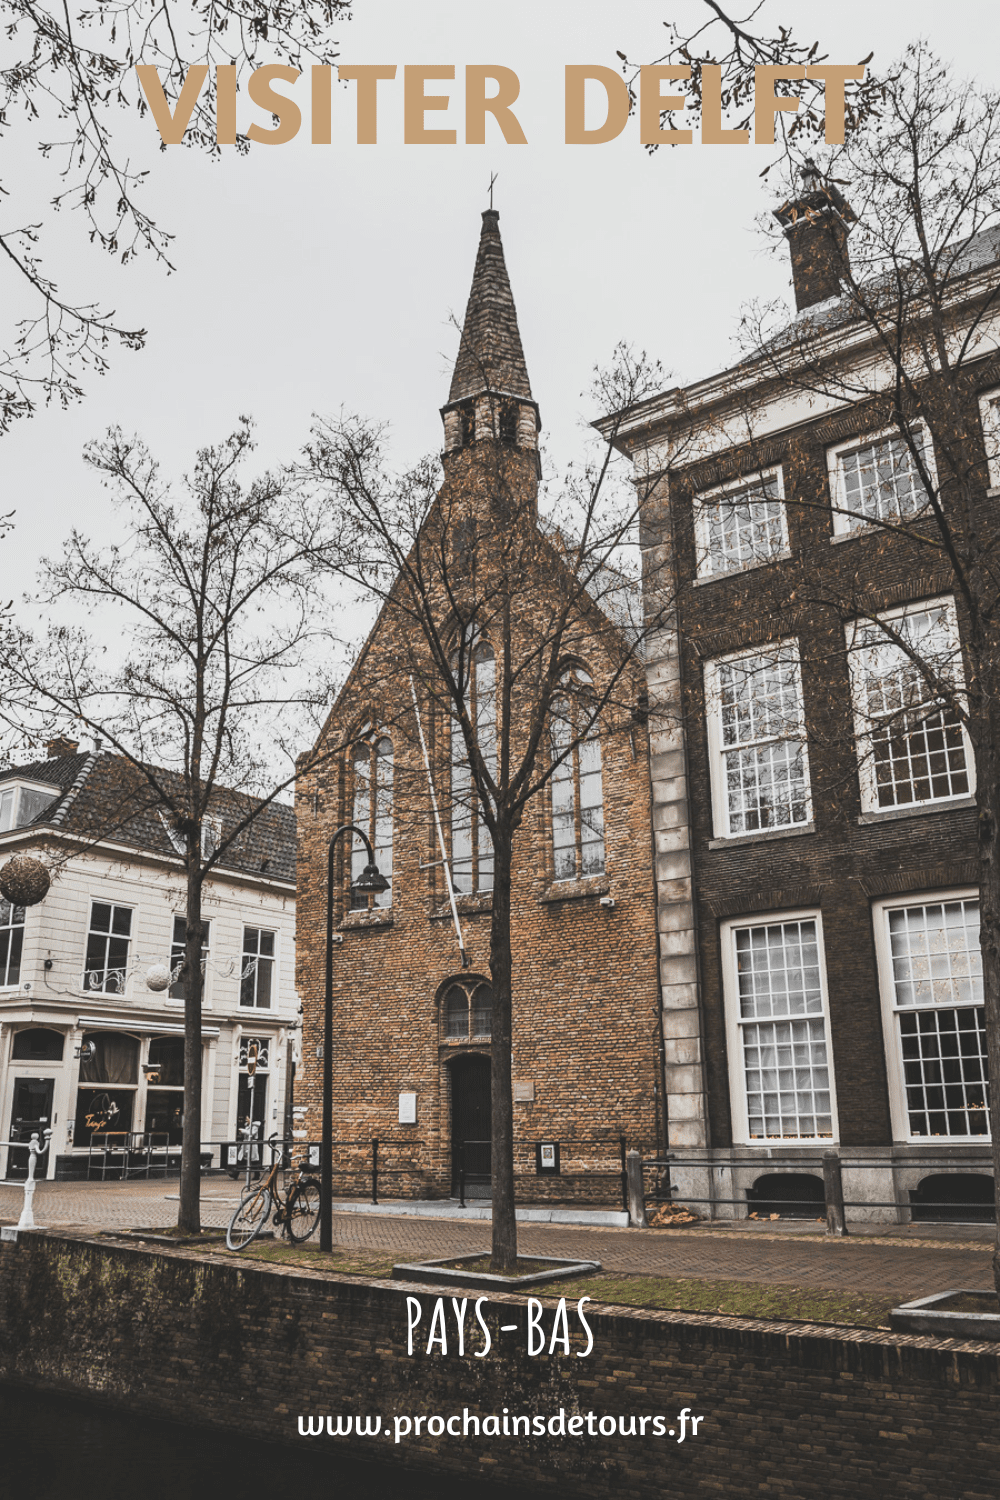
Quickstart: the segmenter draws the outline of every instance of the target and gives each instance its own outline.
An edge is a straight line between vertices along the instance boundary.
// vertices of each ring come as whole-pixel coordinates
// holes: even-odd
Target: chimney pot
[[[59,758],[76,754],[80,743],[65,736],[58,736],[46,742],[47,758]]]
[[[800,171],[801,191],[797,198],[788,200],[773,212],[788,239],[797,312],[839,295],[850,266],[847,238],[857,217],[836,186],[824,182],[815,163],[808,158]]]

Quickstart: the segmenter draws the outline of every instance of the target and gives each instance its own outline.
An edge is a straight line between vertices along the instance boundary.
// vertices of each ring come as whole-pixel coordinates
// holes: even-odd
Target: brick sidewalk
[[[713,1228],[645,1231],[527,1223],[519,1227],[519,1249],[524,1253],[600,1260],[605,1270],[706,1281],[721,1280],[870,1293],[904,1301],[957,1287],[984,1288],[991,1286],[991,1247],[988,1239],[954,1241],[954,1230],[937,1242],[889,1242],[873,1236],[830,1241],[819,1235]],[[160,1227],[176,1222],[177,1180],[128,1184],[39,1183],[35,1197],[35,1220],[42,1226],[82,1226],[109,1230]],[[342,1248],[397,1255],[400,1259],[439,1258],[489,1250],[489,1222],[351,1214],[335,1215],[335,1242]],[[213,1177],[202,1184],[202,1221],[207,1228],[226,1225],[238,1198],[239,1183]],[[23,1194],[17,1185],[0,1184],[0,1222],[17,1222]]]

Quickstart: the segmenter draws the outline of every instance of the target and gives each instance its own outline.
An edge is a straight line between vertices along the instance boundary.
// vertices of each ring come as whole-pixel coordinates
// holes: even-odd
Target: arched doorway
[[[466,1197],[483,1199],[491,1197],[491,1066],[489,1057],[477,1053],[456,1058],[450,1063],[451,1085],[452,1157],[452,1193],[458,1195],[460,1167],[464,1164]]]

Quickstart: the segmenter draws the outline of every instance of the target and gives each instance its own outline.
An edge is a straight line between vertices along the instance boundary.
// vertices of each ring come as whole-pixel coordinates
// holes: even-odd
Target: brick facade
[[[446,1197],[453,1191],[453,1108],[456,1079],[471,1057],[489,1058],[490,1041],[473,1030],[463,1041],[447,1035],[444,998],[452,981],[489,983],[490,892],[476,889],[456,898],[470,966],[462,971],[411,692],[412,674],[448,847],[451,724],[430,661],[408,612],[390,595],[323,733],[332,754],[299,783],[298,989],[305,1007],[303,1065],[295,1087],[311,1140],[320,1135],[327,847],[336,828],[353,819],[355,744],[392,740],[392,905],[350,911],[347,869],[339,860],[335,898],[334,1049],[335,1193],[363,1191],[373,1140],[378,1138],[384,1195]],[[555,879],[550,788],[530,801],[513,848],[512,907],[515,1169],[520,1200],[620,1202],[620,1138],[650,1154],[658,1145],[660,1038],[656,996],[657,935],[654,912],[648,745],[641,709],[644,674],[620,629],[596,604],[582,604],[567,639],[567,656],[590,675],[597,692],[627,661],[599,730],[606,861],[601,874]],[[537,408],[532,400],[494,212],[484,225],[461,351],[444,416],[446,479],[421,532],[456,550],[471,533],[479,537],[467,567],[481,579],[498,540],[495,495],[513,496],[518,526],[529,515],[522,552],[524,570],[509,631],[521,662],[568,577],[556,543],[534,519],[537,482]],[[560,1143],[560,1175],[536,1175],[536,1144]],[[400,1096],[416,1094],[416,1123],[400,1123]],[[522,743],[527,724],[515,698],[511,711],[514,743]],[[442,620],[455,602],[441,597]]]
[[[976,811],[971,787],[938,803],[872,808],[865,802],[845,633],[852,618],[875,616],[921,602],[952,600],[959,640],[967,620],[942,548],[922,544],[919,536],[841,524],[830,503],[837,451],[893,428],[892,397],[839,398],[774,378],[775,362],[764,358],[645,404],[631,419],[621,445],[631,454],[646,496],[642,543],[651,584],[648,609],[661,609],[669,599],[671,619],[652,641],[648,656],[659,929],[671,928],[676,944],[661,957],[668,1137],[681,1162],[699,1163],[674,1174],[691,1196],[721,1216],[743,1213],[747,1190],[779,1159],[774,1172],[797,1169],[818,1179],[822,1152],[836,1146],[845,1166],[846,1197],[872,1204],[850,1211],[863,1218],[909,1219],[911,1192],[932,1173],[990,1175],[988,1135],[951,1138],[907,1130],[903,1074],[890,999],[894,982],[883,903],[974,901],[978,881]],[[742,1091],[744,1059],[737,1052],[743,990],[737,993],[736,932],[802,917],[818,926],[835,1109],[827,1141],[807,1144],[792,1132],[748,1133],[748,1124],[733,1117]],[[794,643],[800,681],[810,812],[800,824],[733,834],[719,819],[731,791],[710,722],[722,722],[711,684],[720,662]],[[781,497],[785,532],[770,553],[737,566],[706,567],[705,498],[771,474]],[[846,262],[847,227],[854,217],[837,192],[810,184],[824,214],[813,220],[793,213],[792,261],[798,307],[809,308],[838,291],[834,261]],[[1000,360],[984,356],[969,374],[967,428],[973,433],[971,459],[984,470],[980,397],[1000,385]],[[838,313],[826,303],[795,345],[804,361],[823,356],[809,349],[810,325],[818,347]],[[836,229],[836,257],[828,256],[818,284],[817,256]],[[989,530],[996,489],[984,494],[981,524]]]

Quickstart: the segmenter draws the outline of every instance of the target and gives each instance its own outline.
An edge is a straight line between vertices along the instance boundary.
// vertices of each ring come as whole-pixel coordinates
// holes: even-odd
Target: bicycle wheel
[[[226,1242],[229,1250],[237,1250],[246,1246],[259,1234],[268,1221],[271,1207],[271,1195],[267,1188],[259,1185],[252,1185],[243,1191],[239,1205],[233,1215],[227,1229]]]
[[[293,1188],[288,1201],[287,1222],[288,1233],[292,1241],[301,1243],[314,1233],[320,1218],[320,1184],[314,1179],[308,1178],[302,1180]]]

